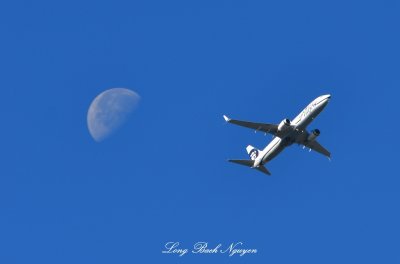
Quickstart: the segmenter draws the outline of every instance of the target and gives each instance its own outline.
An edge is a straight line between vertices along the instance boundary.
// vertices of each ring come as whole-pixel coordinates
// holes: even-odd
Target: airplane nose
[[[322,95],[319,97],[317,98],[321,101],[319,102],[323,102],[323,105],[326,105],[329,101],[331,97],[331,95],[329,94],[325,94],[327,95]]]
[[[321,100],[324,100],[329,101],[331,97],[331,95],[329,94],[324,95],[320,96]]]

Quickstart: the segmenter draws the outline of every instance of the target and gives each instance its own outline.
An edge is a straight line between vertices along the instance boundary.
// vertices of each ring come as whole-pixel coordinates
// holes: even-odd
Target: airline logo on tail
[[[246,148],[247,152],[249,155],[251,160],[256,160],[256,158],[257,158],[259,154],[259,150],[250,145],[249,144]]]

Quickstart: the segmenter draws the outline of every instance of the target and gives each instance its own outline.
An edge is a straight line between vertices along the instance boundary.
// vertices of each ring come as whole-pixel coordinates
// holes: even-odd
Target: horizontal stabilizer
[[[258,170],[263,173],[268,175],[271,176],[271,174],[267,168],[265,166],[261,165],[260,166],[256,168]]]
[[[249,167],[254,168],[253,166],[254,162],[253,160],[229,160],[227,161],[235,163]],[[256,169],[265,174],[270,175],[272,175],[271,174],[267,168],[262,165],[256,167]]]
[[[253,166],[254,162],[253,160],[227,160],[230,162],[235,163],[246,166],[251,167]]]

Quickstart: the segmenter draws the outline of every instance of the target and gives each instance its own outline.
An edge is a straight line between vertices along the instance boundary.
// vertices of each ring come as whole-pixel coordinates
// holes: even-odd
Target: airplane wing
[[[329,158],[331,157],[331,153],[320,144],[317,140],[312,140],[314,141],[308,142],[303,144],[304,146],[313,150],[319,153],[328,157]]]
[[[275,135],[277,132],[278,125],[265,123],[259,123],[244,121],[231,119],[224,115],[225,116],[223,116],[226,122],[249,128],[253,129],[257,131],[262,131],[266,133],[271,133],[269,134]]]

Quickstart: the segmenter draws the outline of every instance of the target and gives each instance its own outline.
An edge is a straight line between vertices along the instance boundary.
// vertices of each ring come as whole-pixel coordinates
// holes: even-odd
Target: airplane
[[[316,139],[320,134],[320,129],[315,129],[310,132],[307,131],[307,127],[322,111],[326,106],[331,98],[331,94],[327,94],[318,97],[314,100],[298,115],[291,121],[287,118],[283,119],[279,124],[259,123],[237,120],[229,118],[225,115],[223,115],[226,122],[245,127],[264,132],[266,134],[268,133],[273,135],[273,139],[262,151],[250,145],[245,148],[251,160],[230,159],[228,161],[256,169],[268,175],[271,175],[270,171],[265,167],[265,164],[274,158],[287,147],[295,143],[303,146],[309,148],[309,151],[313,150],[331,159],[331,153],[320,144]]]

